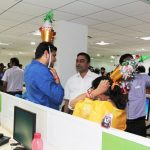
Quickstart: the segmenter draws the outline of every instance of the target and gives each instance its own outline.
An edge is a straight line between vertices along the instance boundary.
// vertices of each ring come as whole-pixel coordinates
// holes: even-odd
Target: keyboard
[[[0,146],[1,146],[9,142],[10,137],[4,136],[0,138]]]

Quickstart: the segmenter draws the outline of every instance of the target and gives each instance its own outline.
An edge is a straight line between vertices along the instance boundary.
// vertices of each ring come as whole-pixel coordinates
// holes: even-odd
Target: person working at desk
[[[32,60],[31,64],[29,65],[25,68],[25,72],[24,79],[26,87],[26,95],[25,99],[29,99],[28,100],[33,102],[39,104],[58,110],[59,110],[59,106],[62,102],[64,94],[64,90],[61,84],[58,76],[54,68],[53,67],[56,60],[56,53],[57,49],[55,46],[48,42],[43,42],[38,45],[38,46],[35,53],[35,60]],[[49,64],[51,68],[49,70],[48,66]]]

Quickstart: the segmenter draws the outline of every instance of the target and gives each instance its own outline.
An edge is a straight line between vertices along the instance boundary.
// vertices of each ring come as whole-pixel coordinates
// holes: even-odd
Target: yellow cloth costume
[[[111,113],[113,116],[111,124],[111,127],[116,128],[121,130],[125,130],[126,128],[126,114],[125,110],[122,110],[117,108],[109,101],[102,101],[96,100],[94,101],[88,98],[84,99],[86,100],[82,100],[77,103],[74,110],[73,115],[76,116],[101,124],[101,123],[103,119],[106,114]]]

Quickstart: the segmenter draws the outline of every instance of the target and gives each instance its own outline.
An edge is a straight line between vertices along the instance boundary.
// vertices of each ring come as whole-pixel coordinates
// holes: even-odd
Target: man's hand
[[[56,83],[60,83],[60,80],[55,69],[54,68],[50,68],[50,72],[51,72],[56,82]]]

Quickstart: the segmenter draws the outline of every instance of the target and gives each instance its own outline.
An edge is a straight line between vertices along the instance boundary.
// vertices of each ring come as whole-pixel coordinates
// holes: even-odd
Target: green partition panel
[[[114,135],[103,132],[102,135],[102,150],[150,150],[150,147],[149,147],[133,142],[126,139],[115,136]]]
[[[2,110],[2,97],[0,93],[0,113]]]

